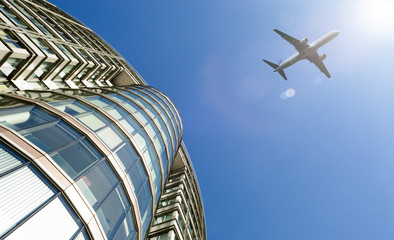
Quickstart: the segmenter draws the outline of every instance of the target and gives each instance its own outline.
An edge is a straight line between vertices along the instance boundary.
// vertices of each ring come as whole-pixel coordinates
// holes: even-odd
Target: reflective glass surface
[[[70,177],[74,178],[87,170],[93,165],[104,157],[84,138],[77,141],[73,142],[73,144],[66,145],[65,147],[58,150],[52,152],[50,155],[55,162],[64,170],[68,173]]]
[[[178,130],[178,134],[181,134],[180,127],[181,129],[180,119],[178,113],[174,107],[163,94],[155,89],[151,88],[135,87],[140,90],[144,92],[153,98],[154,98],[160,103],[164,106],[168,106],[170,110],[171,115],[173,116],[176,122]]]
[[[122,189],[121,185],[118,186],[109,196],[98,210],[97,213],[100,222],[108,239],[111,239],[115,234],[118,229],[122,223],[127,213],[130,208],[130,205]],[[134,222],[127,222],[131,225],[127,227],[134,227]]]
[[[0,239],[6,234],[8,239],[53,239],[60,234],[66,239],[70,239],[83,229],[83,225],[74,212],[56,188],[52,184],[35,166],[2,142],[0,142],[0,211],[1,215],[0,220]],[[47,231],[36,231],[37,228],[43,228]]]
[[[152,122],[146,126],[148,131],[153,137],[156,144],[157,150],[162,160],[163,169],[167,169],[167,163],[168,159],[167,155],[164,151],[165,151],[164,147],[164,141],[168,143],[170,138],[169,133],[169,128],[164,123],[161,115],[165,114],[165,112],[155,100],[146,94],[140,92],[144,97],[144,101],[148,101],[152,105],[146,104],[146,110],[154,121],[156,125],[161,131],[164,134],[160,134],[159,130],[155,127],[152,127]],[[164,174],[164,180],[167,175],[167,170]],[[173,139],[172,143],[175,147],[175,139]],[[168,154],[170,157],[172,153],[171,149]],[[170,128],[173,125],[169,125]]]
[[[174,119],[169,108],[165,105],[164,106],[160,104],[155,100],[151,97],[152,93],[150,95],[144,92],[140,91],[138,90],[140,89],[134,89],[134,91],[142,97],[146,102],[151,104],[153,106],[147,105],[145,105],[148,110],[150,109],[151,114],[158,114],[157,112],[161,110],[155,110],[158,109],[164,110],[160,116],[166,121],[167,125],[170,129],[170,133],[172,136],[172,142],[175,149],[176,145],[175,142],[178,142],[179,138],[175,120]]]
[[[151,172],[152,178],[154,183],[155,191],[156,192],[160,191],[161,185],[161,178],[160,165],[155,170],[154,166],[158,161],[158,156],[152,141],[150,137],[147,135],[145,130],[135,118],[131,115],[124,118],[120,121],[134,138],[139,146],[143,153],[144,158]],[[126,107],[129,106],[134,106],[131,108],[127,108],[130,110],[135,110],[136,116],[141,122],[148,124],[152,121],[141,108],[130,100],[118,94],[109,94],[108,96],[119,102]],[[157,134],[155,133],[159,130],[153,130],[153,126],[149,125],[153,134]],[[143,118],[143,121],[140,119]],[[156,170],[159,169],[159,172]]]
[[[103,201],[119,182],[118,178],[116,176],[110,167],[107,162],[103,161],[96,166],[86,174],[77,181],[77,184],[93,208],[93,209],[97,209]]]
[[[91,144],[85,137],[61,120],[36,107],[28,106],[29,107],[24,107],[0,110],[0,122],[5,125],[15,130],[27,139],[49,154],[70,177],[75,178],[81,174],[103,157]]]
[[[127,178],[130,183],[137,198],[144,205],[139,205],[140,212],[144,213],[148,212],[142,222],[149,225],[152,199],[147,175],[139,157],[133,146],[111,121],[99,113],[94,109],[77,101],[68,101],[53,102],[49,103],[60,110],[68,113],[74,117],[90,129],[108,146],[127,174]],[[84,194],[95,209],[101,204],[105,205],[102,201],[108,193],[118,183],[114,181],[115,177],[107,170],[105,174],[103,170],[98,171],[94,170],[105,163],[102,162],[78,181],[78,186],[82,189]],[[139,136],[137,143],[143,150],[148,152],[147,147],[151,145],[150,141],[144,130],[138,122],[124,110],[110,101],[101,97],[88,97],[86,99],[100,106],[114,117],[119,120],[131,135],[135,136]],[[119,237],[126,233],[124,228],[126,223],[131,222],[125,219],[122,225],[123,230],[120,230]],[[102,219],[100,221],[104,222],[103,207],[100,212]],[[108,234],[112,234],[110,229],[114,228],[108,225]],[[95,187],[88,183],[94,182],[98,182]],[[116,98],[116,100],[128,100],[124,99]],[[133,236],[132,230],[128,233]],[[145,191],[150,192],[147,196]],[[126,229],[133,229],[130,226]],[[101,184],[101,180],[106,181]]]
[[[175,140],[171,134],[171,125],[168,119],[169,118],[163,118],[165,119],[167,124],[164,124],[161,115],[158,114],[158,111],[154,110],[150,104],[140,97],[134,93],[124,91],[123,93],[131,97],[136,99],[139,104],[141,104],[141,109],[139,109],[136,113],[137,117],[141,117],[142,114],[145,118],[149,118],[145,115],[148,115],[143,110],[147,111],[156,124],[165,135],[162,139],[166,142],[166,146],[168,150],[170,156],[172,156],[174,147]],[[146,125],[150,122],[149,121],[145,121],[144,125]],[[131,92],[134,89],[130,89]]]
[[[119,240],[127,239],[134,240],[136,237],[136,231],[133,224],[133,220],[131,211],[129,211],[118,230],[114,238],[112,239]]]

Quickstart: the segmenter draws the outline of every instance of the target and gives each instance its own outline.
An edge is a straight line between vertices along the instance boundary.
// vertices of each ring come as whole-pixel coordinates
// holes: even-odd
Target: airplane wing
[[[276,29],[273,30],[277,33],[284,39],[294,46],[298,52],[300,52],[307,48],[309,45],[306,43],[301,42],[301,41],[286,34]]]
[[[307,59],[308,60],[316,65],[316,68],[317,66],[322,73],[323,73],[329,78],[331,77],[328,71],[323,62],[324,61],[319,60],[319,56],[316,52],[314,55],[310,57],[306,57]]]

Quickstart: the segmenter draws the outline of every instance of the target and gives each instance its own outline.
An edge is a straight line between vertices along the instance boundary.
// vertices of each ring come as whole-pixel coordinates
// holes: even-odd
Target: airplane
[[[301,60],[306,59],[315,64],[319,69],[322,72],[329,78],[331,77],[325,66],[323,62],[326,58],[326,54],[318,55],[317,50],[324,45],[339,35],[339,30],[333,30],[314,42],[308,45],[308,39],[306,38],[299,40],[288,35],[276,29],[273,30],[280,35],[284,39],[294,46],[298,52],[289,58],[282,62],[278,64],[273,63],[263,59],[264,62],[271,66],[275,70],[272,72],[278,72],[286,81],[287,78],[285,74],[284,69],[296,63]]]

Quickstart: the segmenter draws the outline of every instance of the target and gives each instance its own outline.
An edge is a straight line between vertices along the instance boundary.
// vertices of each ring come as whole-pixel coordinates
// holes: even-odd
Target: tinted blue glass
[[[112,123],[106,118],[104,116],[97,112],[92,109],[92,111],[81,114],[75,115],[76,119],[93,131],[97,131],[108,125]]]
[[[141,108],[138,105],[131,101],[127,99],[127,103],[124,103],[125,106],[130,110],[135,113],[136,112]],[[130,97],[133,98],[133,95],[131,93],[124,91],[125,92],[121,92],[121,93]]]
[[[104,200],[117,184],[118,184],[119,180],[116,176],[107,162],[103,161],[95,167],[86,174],[80,179],[77,181],[77,185],[78,185],[89,202],[93,208],[93,209],[97,209]]]
[[[159,127],[162,133],[164,133],[163,139],[168,145],[165,146],[167,147],[169,144],[169,142],[168,142],[170,138],[170,136],[167,128],[161,117],[158,117],[156,118],[158,123],[159,123]],[[171,157],[172,153],[172,148],[168,148],[169,154]]]
[[[128,100],[122,96],[118,94],[108,94],[107,96],[119,102],[127,102],[130,100]]]
[[[138,202],[141,214],[142,217],[150,205],[152,197],[150,190],[149,182],[147,181],[146,181],[143,186],[143,187],[139,193],[138,198]]]
[[[146,182],[143,187],[139,195],[138,196],[138,201],[141,217],[142,225],[142,229],[143,239],[145,235],[149,226],[149,225],[151,218],[152,195],[151,194],[149,184],[150,183]]]
[[[154,166],[154,170],[156,174],[157,177],[154,183],[155,189],[155,194],[156,192],[155,199],[156,197],[155,202],[156,203],[157,203],[159,199],[161,190],[161,179],[160,166],[157,161],[155,165]]]
[[[146,209],[146,214],[145,212],[146,216],[145,218],[142,222],[142,237],[144,240],[147,233],[148,228],[152,217],[151,214],[151,204],[150,202]]]
[[[161,115],[164,117],[168,119],[174,118],[173,117],[171,113],[167,107],[166,111],[167,110],[165,113],[163,108],[159,103],[158,105],[157,100],[153,99],[152,95],[155,95],[151,93],[149,94],[143,91],[139,91],[137,90],[140,95],[144,97],[146,101],[157,108],[157,110],[150,106],[146,107],[149,109],[151,109],[151,111],[155,111],[157,114],[157,115],[163,112],[164,112],[164,115]],[[174,127],[177,129],[174,121]],[[178,134],[178,129],[177,132]],[[140,88],[139,90],[141,90]]]
[[[180,123],[180,118],[179,120],[177,112],[175,108],[165,96],[160,92],[155,89],[149,89],[152,91],[156,92],[159,97],[168,105],[171,110],[171,112],[175,117],[178,123],[179,125]]]
[[[135,231],[133,219],[131,211],[129,211],[129,212],[126,216],[115,236],[113,239],[120,240],[128,239],[132,240],[135,239],[136,235],[136,231]]]
[[[129,115],[127,112],[120,107],[118,106],[114,106],[116,107],[106,107],[105,110],[112,116],[118,120],[119,120]]]
[[[171,137],[167,139],[171,139],[171,143],[167,142],[168,148],[171,149],[176,147],[175,143],[176,139],[174,138],[176,137],[174,127],[171,122],[167,114],[163,114],[161,115],[166,123],[167,127],[168,125],[168,131],[167,128],[162,128],[162,130],[166,131],[166,129]],[[144,105],[147,109],[153,109],[151,111],[158,113],[157,112],[157,111],[152,108],[151,105],[146,101],[151,100],[153,103],[153,100],[151,99],[147,99],[145,100],[139,97],[136,98],[139,99],[139,102]],[[145,96],[144,97],[148,96],[147,95],[143,93],[139,92],[137,93]],[[138,91],[136,90],[134,89],[134,91]],[[133,90],[132,88],[131,90]],[[173,145],[170,145],[171,144]]]
[[[173,106],[163,95],[163,94],[154,89],[144,89],[139,87],[139,91],[140,90],[145,92],[158,101],[164,106],[166,106],[168,105],[170,109],[169,114],[171,114],[175,119],[176,126],[178,135],[180,135],[180,120],[178,115],[177,112]],[[155,93],[152,93],[153,92]]]
[[[126,214],[130,208],[130,204],[128,202],[122,187],[123,186],[119,185],[111,194],[106,200],[97,212],[98,217],[101,224],[108,239],[112,238],[123,221]]]
[[[121,121],[122,124],[127,130],[131,135],[133,135],[142,128],[141,125],[132,117],[130,116]]]
[[[8,109],[0,110],[0,123],[4,124],[9,127],[15,130],[22,129],[20,128],[25,128],[37,125],[56,120],[56,118],[48,113],[37,108],[32,106],[27,106],[25,107],[14,108]]]
[[[97,162],[104,157],[98,152],[96,148],[94,148],[90,142],[83,138],[82,140],[75,142],[72,144],[68,145],[63,148],[56,151],[50,154],[52,158],[70,177],[75,179],[82,173],[88,169]]]
[[[141,189],[147,178],[147,176],[143,167],[141,161],[137,161],[136,163],[127,174],[132,184],[133,189],[136,196],[138,196],[139,193]]]
[[[140,159],[138,155],[132,145],[127,141],[124,145],[119,148],[115,153],[115,156],[119,162],[123,165],[124,170],[127,172],[132,166],[136,161]]]
[[[162,150],[161,155],[163,170],[163,179],[166,179],[167,177],[167,171],[168,173],[167,166],[167,162],[168,164],[167,157],[165,151],[163,151]]]
[[[53,106],[59,110],[69,114],[73,116],[82,113],[91,111],[91,108],[75,100],[67,100],[65,101],[55,102],[49,103]]]
[[[125,92],[125,94],[131,97],[134,101],[135,102],[136,102],[142,105],[143,106],[145,106],[146,102],[139,97],[139,96],[132,92]],[[133,91],[133,89],[128,89],[131,91]],[[140,108],[142,107],[137,107]]]
[[[111,106],[116,104],[100,96],[94,96],[92,97],[86,97],[85,99],[94,104],[103,108],[106,107]]]
[[[45,123],[34,127],[28,128],[18,131],[21,134],[26,138],[32,142],[46,152],[49,152],[66,144],[78,138],[82,137],[82,135],[62,121],[58,120],[53,122]]]

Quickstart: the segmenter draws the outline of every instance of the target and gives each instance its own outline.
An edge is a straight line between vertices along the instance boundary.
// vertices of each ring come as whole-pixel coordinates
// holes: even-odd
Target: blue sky
[[[74,0],[64,1],[57,0],[52,2],[84,23],[105,39],[131,63],[150,85],[160,89],[170,97],[179,109],[184,124],[184,139],[194,164],[202,191],[209,239],[394,239],[394,205],[394,70],[392,57],[394,50],[394,32],[393,3],[385,0],[323,1],[208,0],[190,1],[181,0],[151,1],[120,0],[116,1],[92,0],[78,1]],[[286,70],[289,81],[284,80],[260,59],[264,58],[276,62],[295,53],[294,48],[272,31],[274,27],[298,39],[307,37],[311,42],[335,28],[342,33],[318,51],[327,54],[326,65],[333,78],[328,79],[309,62],[303,61]],[[285,99],[281,98],[281,93],[294,88],[295,96]]]

